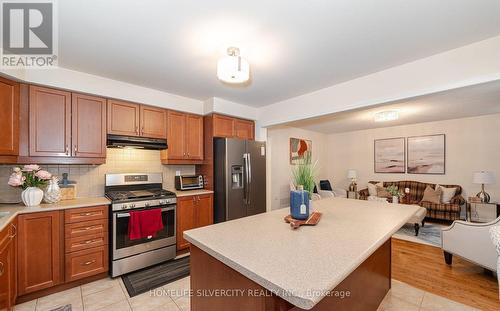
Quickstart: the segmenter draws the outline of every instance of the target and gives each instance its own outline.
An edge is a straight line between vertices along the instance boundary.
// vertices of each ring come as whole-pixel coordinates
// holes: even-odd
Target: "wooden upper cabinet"
[[[213,137],[217,137],[238,138],[243,139],[254,140],[255,135],[254,134],[254,121],[241,119],[215,114],[214,114],[212,118],[213,126]]]
[[[70,150],[71,140],[71,93],[63,91],[41,87],[34,86],[30,86],[29,103],[29,156],[69,157],[71,154]]]
[[[168,159],[173,160],[180,160],[184,159],[186,155],[185,146],[185,135],[186,129],[185,114],[173,111],[168,111],[168,124],[167,139],[168,147],[167,151]]]
[[[0,151],[0,155],[18,155],[19,151],[19,116],[20,94],[20,88],[19,83],[5,79],[0,77]]]
[[[234,133],[235,133],[234,124],[235,119],[231,117],[220,115],[214,114],[213,117],[213,136],[216,137],[226,137],[231,138],[235,136]]]
[[[108,120],[107,125],[107,133],[110,134],[122,135],[131,136],[140,136],[139,130],[140,124],[140,105],[138,104],[131,103],[114,100],[108,100],[108,107],[107,116]]]
[[[236,119],[235,122],[235,136],[238,138],[250,140],[254,140],[254,123],[255,122],[246,120]]]
[[[141,105],[140,110],[141,127],[140,132],[141,136],[152,138],[166,138],[167,134],[166,123],[166,110],[164,109]]]
[[[103,98],[73,93],[72,96],[72,156],[77,157],[91,157],[102,158],[106,157],[106,100]]]
[[[167,116],[167,137],[168,149],[161,152],[161,159],[164,164],[193,164],[200,163],[204,157],[204,129],[203,118],[202,116],[173,111],[168,111]]]
[[[63,282],[63,273],[64,267],[62,264],[64,256],[62,249],[64,240],[62,234],[63,213],[59,211],[52,211],[50,212],[44,212],[25,214],[18,216],[18,294],[22,295],[55,286]]]
[[[189,159],[198,160],[203,160],[204,156],[203,141],[203,117],[197,115],[187,114],[186,117],[186,154]]]

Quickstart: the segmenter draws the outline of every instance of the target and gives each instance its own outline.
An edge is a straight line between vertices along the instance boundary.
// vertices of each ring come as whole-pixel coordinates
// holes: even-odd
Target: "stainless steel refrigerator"
[[[224,138],[214,138],[214,145],[214,222],[217,223],[266,212],[266,147],[265,142],[260,142],[247,140]]]

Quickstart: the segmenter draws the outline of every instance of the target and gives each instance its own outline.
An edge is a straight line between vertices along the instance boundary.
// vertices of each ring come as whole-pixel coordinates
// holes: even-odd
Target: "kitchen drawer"
[[[69,209],[65,211],[65,224],[72,223],[76,223],[80,222],[87,221],[102,219],[108,219],[108,206],[97,206],[95,207],[87,207],[83,208]]]
[[[86,235],[78,237],[68,238],[65,239],[65,253],[69,253],[71,252],[83,250],[101,246],[108,245],[108,237],[106,232],[101,233],[93,235]]]
[[[91,276],[108,271],[108,246],[102,246],[94,248],[70,253],[66,254],[65,265],[66,276],[64,281],[69,282]]]
[[[101,219],[99,220],[89,221],[85,222],[69,224],[65,224],[65,237],[66,239],[83,236],[107,233],[108,231],[108,219]]]

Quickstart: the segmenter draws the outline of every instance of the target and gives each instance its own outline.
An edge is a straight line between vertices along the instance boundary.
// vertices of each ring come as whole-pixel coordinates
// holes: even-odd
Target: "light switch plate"
[[[181,175],[181,171],[178,170],[175,172],[176,176],[180,176]]]

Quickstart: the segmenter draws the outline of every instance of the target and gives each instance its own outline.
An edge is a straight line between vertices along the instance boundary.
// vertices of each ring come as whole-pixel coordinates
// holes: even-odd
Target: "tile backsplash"
[[[77,193],[77,197],[92,197],[103,196],[104,192],[104,175],[108,173],[133,173],[144,172],[148,173],[159,172],[163,173],[163,187],[166,189],[174,189],[174,179],[177,170],[184,174],[195,174],[195,165],[162,165],[160,159],[160,151],[152,150],[128,149],[119,149],[109,148],[107,151],[107,159],[105,164],[99,165],[40,165],[46,170],[62,179],[62,173],[69,173],[69,180],[76,181]],[[20,189],[13,188],[7,185],[9,176],[16,165],[0,165],[0,203],[17,202],[20,200]]]

